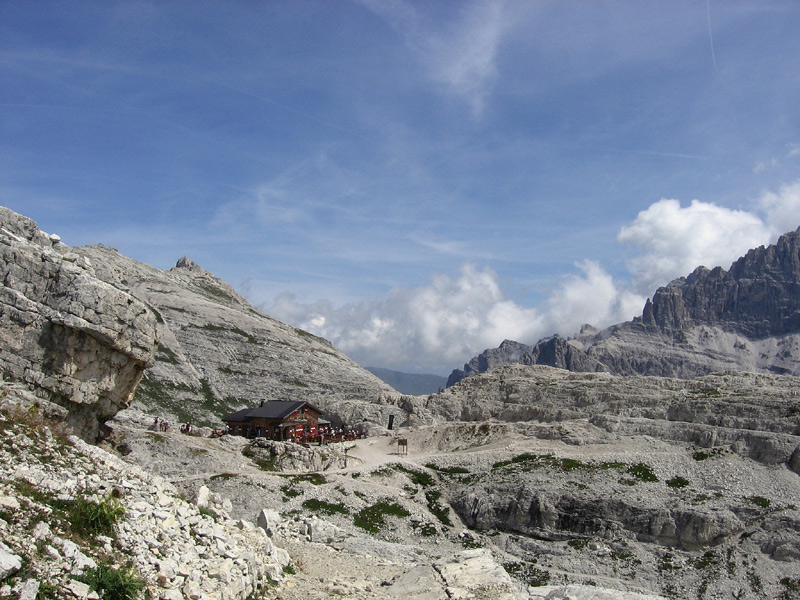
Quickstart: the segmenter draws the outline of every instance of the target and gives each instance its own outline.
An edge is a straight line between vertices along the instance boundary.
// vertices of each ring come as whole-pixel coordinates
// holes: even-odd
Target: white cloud
[[[610,276],[596,263],[588,261],[578,266],[582,273],[564,278],[542,310],[524,307],[507,298],[501,288],[497,274],[489,268],[479,269],[469,264],[463,265],[458,276],[435,275],[430,285],[413,289],[395,288],[383,297],[337,308],[328,302],[301,304],[294,296],[284,295],[265,311],[277,318],[289,322],[328,339],[360,363],[418,372],[447,372],[486,348],[494,347],[507,338],[531,344],[552,333],[572,336],[585,321],[601,326],[628,319],[641,311],[645,299],[617,289]]]
[[[649,295],[658,287],[678,277],[687,275],[699,266],[728,268],[731,263],[753,248],[775,242],[781,234],[796,229],[800,223],[800,180],[781,187],[777,193],[765,191],[754,204],[752,211],[735,210],[694,199],[688,207],[682,207],[678,200],[662,199],[638,214],[634,222],[620,230],[617,241],[634,247],[642,253],[630,260],[628,266],[633,276],[635,288]]]
[[[578,331],[582,324],[587,323],[597,326],[602,326],[630,319],[641,312],[645,298],[617,286],[610,275],[595,261],[586,260],[576,266],[582,271],[581,275],[574,274],[567,276],[547,301],[547,321],[553,332],[569,335]]]
[[[460,5],[458,17],[447,30],[435,29],[414,6],[401,0],[361,0],[362,4],[381,18],[403,37],[406,44],[427,69],[430,78],[449,92],[461,98],[469,104],[475,116],[480,115],[497,73],[496,62],[498,48],[510,24],[504,2],[493,0],[479,0]]]
[[[730,209],[694,199],[688,207],[682,207],[678,200],[662,199],[640,213],[632,224],[622,228],[617,237],[618,242],[631,245],[644,252],[629,261],[629,268],[633,275],[636,288],[648,294],[677,277],[687,275],[699,266],[728,268],[731,262],[743,254],[749,249],[765,243],[770,237],[770,230],[759,217],[750,212]]]
[[[781,234],[796,229],[800,224],[800,179],[792,183],[782,186],[777,193],[767,191],[763,193],[759,201],[759,207],[764,212],[766,221],[772,233],[772,239]]]

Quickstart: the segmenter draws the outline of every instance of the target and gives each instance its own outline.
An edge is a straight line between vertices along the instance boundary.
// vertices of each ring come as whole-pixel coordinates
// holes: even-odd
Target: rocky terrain
[[[169,600],[211,598],[227,599],[244,598],[283,578],[291,563],[286,551],[275,546],[266,532],[250,522],[230,519],[231,503],[201,487],[194,502],[187,502],[169,482],[65,432],[64,427],[43,417],[27,389],[4,384],[0,409],[0,522],[0,598],[98,599],[101,592],[108,598],[125,598],[127,593]]]
[[[171,271],[156,270],[101,246],[71,249],[20,215],[4,211],[0,225],[4,278],[0,316],[5,330],[0,357],[0,598],[82,600],[129,598],[272,600],[424,598],[621,600],[759,598],[800,599],[800,387],[794,375],[726,370],[692,378],[617,375],[589,363],[577,340],[552,339],[532,349],[509,341],[484,357],[485,371],[428,397],[399,395],[322,340],[261,315],[225,284],[185,258]],[[314,402],[335,420],[359,425],[370,437],[324,446],[209,436],[210,428],[153,430],[155,416],[214,426],[225,412],[273,395]],[[750,260],[777,282],[776,262],[792,266],[793,241],[786,251],[757,250]],[[672,318],[638,323],[649,328],[681,323],[687,336],[704,328],[676,308]],[[706,306],[683,290],[670,306]],[[769,311],[790,314],[793,300],[773,300]],[[581,373],[534,364],[538,360],[563,361]],[[399,430],[383,428],[390,414]],[[584,328],[587,339],[600,333]]]
[[[800,598],[800,525],[798,461],[800,400],[793,377],[728,373],[693,381],[574,373],[543,367],[512,366],[466,380],[451,390],[424,400],[452,412],[460,392],[466,405],[477,405],[483,395],[491,408],[501,386],[512,398],[502,404],[517,411],[542,405],[541,418],[504,422],[490,417],[405,428],[396,433],[323,448],[236,438],[212,440],[146,431],[147,416],[126,410],[115,422],[115,439],[132,450],[127,459],[167,478],[190,498],[204,485],[233,501],[233,517],[261,521],[294,559],[298,573],[275,588],[275,599],[325,598],[335,594],[356,598],[395,598],[403,594],[428,598]],[[408,439],[409,454],[398,453],[397,436]],[[520,393],[526,383],[547,396]]]
[[[154,364],[146,371],[136,393],[135,406],[144,407],[174,423],[184,422],[221,426],[221,418],[239,409],[255,405],[262,399],[304,400],[325,409],[334,416],[339,413],[332,407],[339,403],[345,419],[351,404],[375,400],[378,396],[397,394],[392,388],[352,361],[325,340],[270,318],[254,308],[225,282],[215,277],[187,258],[180,259],[175,267],[166,272],[133,260],[104,245],[74,248],[75,253],[94,263],[98,277],[147,305],[156,314],[158,343]]]
[[[724,370],[756,371],[800,375],[800,230],[782,235],[776,244],[751,250],[728,269],[699,267],[687,277],[677,279],[656,291],[652,299],[647,300],[641,317],[600,331],[585,325],[577,336],[567,339],[557,336],[545,339],[532,346],[506,340],[498,349],[489,349],[450,374],[447,386],[488,369],[513,363],[540,364],[577,371],[606,371],[623,375],[653,375],[688,378]]]
[[[101,280],[90,261],[74,252],[56,236],[41,232],[34,222],[0,206],[0,268],[3,284],[0,288],[0,368],[5,377],[27,383],[42,397],[64,408],[64,414],[78,434],[91,441],[101,436],[103,423],[129,404],[145,369],[152,364],[156,343],[156,317],[145,304],[130,294]]]

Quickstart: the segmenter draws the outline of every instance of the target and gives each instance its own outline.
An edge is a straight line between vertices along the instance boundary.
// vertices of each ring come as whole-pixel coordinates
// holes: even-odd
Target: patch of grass
[[[676,476],[667,481],[666,483],[668,487],[677,489],[682,488],[689,486],[690,482],[686,479],[680,476]]]
[[[328,482],[325,476],[320,473],[311,473],[307,474],[292,477],[292,481],[296,483],[304,482],[308,482],[316,486],[322,485]]]
[[[59,499],[53,493],[43,490],[24,481],[15,481],[11,483],[21,497],[25,497],[38,504],[52,508],[51,521],[60,523],[63,527],[67,528],[75,535],[87,538],[92,538],[98,535],[104,535],[114,538],[116,534],[115,525],[124,514],[124,509],[117,499],[110,495],[98,501],[81,495],[74,499]]]
[[[428,509],[443,525],[452,526],[452,523],[449,517],[449,512],[448,507],[440,503],[441,493],[439,490],[429,490],[425,492]]]
[[[373,505],[364,508],[355,515],[353,520],[354,525],[371,533],[378,533],[386,524],[385,518],[388,516],[405,517],[410,516],[409,512],[397,503],[384,500]]]
[[[720,563],[720,558],[713,549],[705,552],[702,556],[692,561],[694,568],[698,570],[702,570],[710,568],[715,566]]]
[[[171,364],[180,364],[176,354],[171,350],[167,347],[159,346],[155,354],[155,358],[156,362]]]
[[[82,578],[89,585],[91,589],[99,593],[104,600],[132,600],[138,597],[146,584],[131,566],[119,569],[100,563],[96,568],[87,569],[86,575]]]
[[[538,587],[544,586],[548,584],[550,580],[550,573],[529,563],[523,562],[507,562],[502,565],[508,574],[515,578],[524,582],[529,586]]]
[[[575,549],[581,550],[585,548],[588,544],[589,540],[584,538],[585,539],[572,539],[567,542],[568,546]]]
[[[302,495],[302,491],[290,486],[291,485],[287,485],[283,487],[282,486],[281,490],[284,496],[283,501],[287,503],[289,499],[297,497]]]
[[[458,466],[448,467],[439,467],[433,463],[429,463],[424,466],[430,469],[441,473],[453,475],[458,474],[468,474],[471,472],[469,470],[463,467]]]
[[[673,554],[668,553],[663,555],[659,561],[657,567],[658,571],[662,573],[668,572],[672,572],[678,568],[673,561]]]
[[[250,445],[242,450],[242,455],[250,459],[262,470],[272,472],[276,471],[276,466],[274,457],[270,456],[260,456]]]
[[[427,522],[412,522],[411,526],[414,530],[419,532],[421,536],[426,537],[431,537],[435,536],[438,532],[436,526],[431,523]]]
[[[768,508],[771,504],[770,500],[764,497],[760,496],[752,496],[747,498],[750,502],[761,508]]]
[[[393,467],[398,471],[405,473],[411,480],[413,484],[422,487],[429,487],[434,485],[435,483],[433,476],[426,472],[414,470],[403,465],[398,464]]]
[[[657,482],[658,478],[649,466],[643,463],[638,463],[628,468],[626,472],[639,481],[646,482]]]
[[[604,462],[599,465],[599,468],[605,470],[621,470],[625,469],[628,465],[624,463],[616,461],[607,461],[609,462]]]
[[[470,533],[468,533],[459,536],[457,540],[465,549],[474,549],[483,548],[484,546],[481,540]]]
[[[66,501],[69,520],[72,530],[80,535],[88,536],[105,535],[115,537],[115,526],[117,522],[124,514],[124,509],[116,499],[110,496],[98,501],[90,500],[83,497],[79,497],[72,501]]]
[[[345,505],[332,503],[317,499],[311,498],[303,502],[302,506],[308,510],[317,513],[332,515],[335,514],[344,514],[346,515],[351,514]]]
[[[778,600],[795,600],[800,599],[800,578],[793,579],[789,577],[784,577],[779,582],[784,589],[782,590]]]

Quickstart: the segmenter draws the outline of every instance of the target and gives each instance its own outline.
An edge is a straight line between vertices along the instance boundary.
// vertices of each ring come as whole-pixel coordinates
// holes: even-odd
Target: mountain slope
[[[219,419],[234,410],[253,405],[262,399],[304,400],[323,408],[342,401],[373,401],[383,395],[397,394],[392,388],[349,359],[326,340],[280,322],[256,310],[229,285],[184,257],[170,271],[160,270],[122,255],[112,248],[93,245],[75,248],[76,252],[90,259],[99,277],[125,290],[151,307],[158,316],[157,332],[159,344],[154,365],[147,370],[137,390],[134,405],[182,422],[213,425],[221,424]]]
[[[720,267],[712,269],[699,267],[692,273],[658,289],[645,305],[642,316],[600,331],[586,326],[575,338],[567,339],[556,336],[528,346],[506,341],[500,347],[517,344],[513,353],[488,350],[451,374],[448,385],[489,368],[513,363],[540,364],[577,371],[606,371],[623,375],[641,374],[690,378],[721,370],[759,371],[800,375],[800,230],[782,235],[776,244],[751,250],[726,271]]]

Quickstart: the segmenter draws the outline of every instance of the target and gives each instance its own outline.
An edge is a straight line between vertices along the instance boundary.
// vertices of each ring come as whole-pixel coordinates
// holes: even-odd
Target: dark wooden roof
[[[318,412],[320,411],[304,401],[287,401],[275,400],[273,401],[263,401],[260,406],[254,408],[244,409],[233,413],[222,419],[222,421],[227,422],[231,421],[240,422],[256,418],[273,419],[281,420],[287,417],[297,410],[305,406]]]

